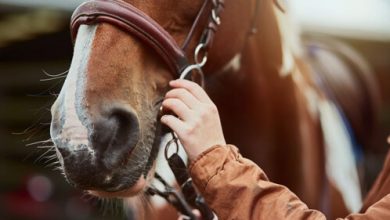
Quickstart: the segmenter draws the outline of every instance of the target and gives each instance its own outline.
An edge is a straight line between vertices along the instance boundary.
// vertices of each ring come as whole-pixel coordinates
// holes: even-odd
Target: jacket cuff
[[[189,167],[189,171],[193,181],[202,194],[205,190],[210,180],[222,170],[223,170],[224,166],[228,161],[237,160],[241,157],[238,150],[235,146],[231,145],[215,145],[204,152],[200,155],[191,163]]]

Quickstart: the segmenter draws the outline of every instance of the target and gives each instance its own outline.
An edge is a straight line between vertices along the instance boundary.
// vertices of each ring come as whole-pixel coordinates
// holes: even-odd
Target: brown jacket
[[[194,182],[201,192],[210,206],[220,219],[311,219],[309,220],[325,219],[324,214],[319,211],[310,209],[292,192],[287,187],[270,182],[263,170],[251,161],[242,157],[238,152],[237,148],[231,145],[225,146],[215,146],[205,152],[192,162],[189,169]],[[356,214],[352,214],[345,218],[349,220],[366,219],[381,220],[390,219],[390,153],[389,153],[384,167],[380,175],[373,188],[369,194],[362,210],[364,213]]]

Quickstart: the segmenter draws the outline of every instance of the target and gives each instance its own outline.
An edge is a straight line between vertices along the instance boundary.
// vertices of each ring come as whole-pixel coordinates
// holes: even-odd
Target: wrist
[[[185,146],[184,148],[186,149],[189,160],[192,161],[204,154],[208,152],[216,147],[221,146],[226,146],[226,145],[225,141],[220,141],[218,142],[214,142],[211,144],[207,144],[205,143],[197,147],[193,147],[189,149],[188,150]]]
[[[211,152],[218,148],[225,147],[228,145],[224,145],[216,144],[218,145],[214,145],[208,148],[202,152],[197,155],[198,156],[191,158],[192,157],[188,157],[189,159],[189,164],[188,169],[191,170],[194,165],[205,156]]]

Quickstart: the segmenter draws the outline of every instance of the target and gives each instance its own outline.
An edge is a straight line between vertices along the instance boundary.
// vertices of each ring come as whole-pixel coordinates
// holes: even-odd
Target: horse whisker
[[[34,142],[27,144],[25,145],[27,146],[31,146],[39,144],[53,143],[54,142],[50,139],[49,139],[47,140],[46,140]]]
[[[49,149],[46,151],[41,155],[37,158],[35,159],[34,164],[41,161],[41,159],[46,158],[45,156],[48,156],[46,155],[52,152],[52,149]]]
[[[58,77],[62,77],[68,74],[69,70],[67,70],[61,73],[57,74],[50,74],[46,71],[42,69],[43,73],[47,76],[53,78]]]
[[[59,164],[59,161],[56,161],[47,165],[45,165],[45,169],[46,168],[54,167],[54,166]],[[64,175],[65,177],[65,173],[61,173]]]
[[[63,167],[61,166],[56,166],[58,167],[54,167],[53,170],[54,171],[60,172],[64,172],[63,169]]]
[[[55,163],[59,162],[58,158],[56,154],[52,155],[51,155],[44,158],[46,161],[42,164],[46,164],[46,165],[48,164]]]
[[[66,76],[59,76],[61,77],[57,77],[42,79],[40,79],[41,82],[52,81],[52,80],[56,80],[64,78],[66,78]]]
[[[55,154],[54,157],[50,156],[52,157],[48,157],[44,158],[48,160],[45,161],[45,164],[47,164],[53,161],[54,159],[55,161],[53,162],[57,162],[55,163],[59,162],[57,157]]]
[[[53,150],[53,153],[55,151],[55,147],[53,145],[50,145],[46,146],[39,146],[35,148],[40,149],[48,149]]]
[[[46,159],[50,159],[51,160],[55,158],[57,159],[57,155],[53,155],[46,157]]]

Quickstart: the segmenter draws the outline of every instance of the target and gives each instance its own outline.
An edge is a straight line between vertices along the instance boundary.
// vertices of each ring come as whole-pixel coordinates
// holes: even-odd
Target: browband
[[[181,73],[189,64],[185,54],[168,32],[163,29],[160,25],[147,15],[135,7],[120,0],[91,0],[80,5],[74,12],[71,19],[71,34],[73,42],[75,41],[79,27],[84,24],[88,25],[103,22],[108,23],[134,35],[156,51],[166,63],[174,75],[175,79],[179,77]]]

